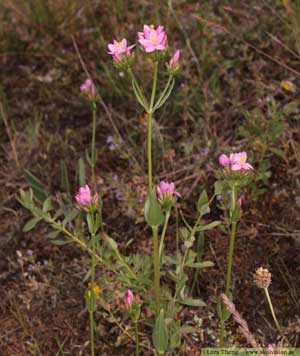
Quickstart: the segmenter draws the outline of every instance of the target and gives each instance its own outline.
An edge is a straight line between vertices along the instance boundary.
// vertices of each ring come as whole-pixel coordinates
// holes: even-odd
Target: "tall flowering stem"
[[[147,149],[148,155],[148,186],[149,192],[153,190],[153,186],[152,165],[152,119],[154,103],[156,92],[157,83],[158,71],[158,62],[156,61],[154,65],[153,83],[149,109],[148,112],[148,146],[147,144],[148,150]]]
[[[135,46],[128,46],[126,38],[119,41],[114,40],[111,44],[108,45],[109,51],[108,53],[112,55],[115,66],[126,71],[131,78],[133,90],[138,102],[143,108],[147,115],[147,137],[148,189],[148,197],[145,206],[145,217],[148,224],[152,229],[153,241],[154,288],[155,292],[156,308],[157,316],[160,311],[160,252],[163,249],[159,247],[158,231],[158,227],[163,221],[163,215],[157,202],[156,193],[154,189],[153,178],[152,147],[152,136],[153,114],[157,110],[166,102],[172,91],[175,82],[174,77],[179,69],[180,50],[176,51],[169,63],[165,63],[169,77],[167,84],[156,101],[156,97],[159,62],[166,57],[168,49],[167,36],[163,26],[143,25],[143,31],[137,33],[139,44],[145,54],[151,58],[154,64],[152,86],[150,100],[148,101],[143,92],[133,72],[132,67],[135,56],[130,50]],[[168,217],[164,222],[168,223]],[[165,225],[164,232],[165,235],[166,226]]]
[[[96,116],[97,106],[95,101],[93,101],[92,104],[92,133],[91,152],[91,163],[92,177],[93,187],[93,191],[96,192],[96,178],[95,174],[96,156],[96,150],[95,146],[96,138]]]
[[[230,291],[232,275],[232,270],[236,233],[237,227],[240,217],[239,189],[248,183],[249,179],[248,171],[252,170],[253,168],[251,164],[247,162],[247,156],[246,152],[239,152],[237,153],[232,153],[229,157],[223,154],[219,157],[219,162],[222,167],[223,165],[222,175],[223,175],[225,184],[230,187],[231,194],[230,207],[230,220],[231,230],[229,246],[227,267],[226,280],[225,294],[228,299],[231,300],[231,295]],[[221,323],[219,347],[223,347],[224,343],[225,324],[226,318],[225,319],[226,307],[223,303],[221,307]]]
[[[90,166],[92,175],[92,179],[93,189],[94,193],[96,193],[96,178],[95,174],[96,156],[96,150],[95,146],[96,138],[96,112],[97,108],[96,101],[97,99],[96,88],[92,79],[88,78],[80,87],[81,92],[90,103],[92,111],[92,132],[91,149],[91,153],[90,157],[87,153],[87,160]]]
[[[232,299],[230,297],[230,288],[231,284],[232,272],[233,259],[235,243],[236,231],[238,221],[233,221],[231,218],[231,231],[229,247],[227,267],[226,282],[225,294],[228,299]],[[237,186],[233,185],[231,191],[231,217],[232,219],[232,215],[236,208],[237,200]],[[225,322],[222,318],[221,321],[220,338],[220,342],[219,347],[223,347],[224,343]]]
[[[87,224],[89,231],[90,235],[91,257],[91,265],[90,269],[91,273],[89,287],[86,296],[86,303],[89,314],[90,324],[90,338],[91,356],[95,356],[95,350],[94,331],[95,327],[94,314],[96,303],[96,299],[99,293],[99,288],[95,282],[96,256],[96,247],[97,239],[96,235],[99,228],[101,224],[101,213],[98,194],[96,192],[93,196],[89,187],[90,186],[86,185],[79,189],[78,193],[75,197],[78,207],[82,210],[86,212],[86,216]]]

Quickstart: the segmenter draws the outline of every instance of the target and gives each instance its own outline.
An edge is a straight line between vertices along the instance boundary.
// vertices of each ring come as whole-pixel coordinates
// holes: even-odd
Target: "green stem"
[[[158,64],[157,60],[154,64],[154,68],[153,81],[151,97],[150,102],[150,111],[152,111],[154,104],[155,97],[156,93],[157,80],[158,74]]]
[[[95,271],[96,261],[95,257],[96,253],[96,245],[95,226],[94,215],[92,216],[93,224],[93,231],[91,235],[92,254],[91,255],[91,287],[90,285],[92,298],[95,300],[96,296],[94,291],[95,285]],[[94,306],[90,313],[90,330],[91,350],[91,355],[93,356],[95,355],[94,336]]]
[[[95,356],[94,341],[94,319],[92,310],[89,314],[90,318],[90,338],[91,352],[91,356]]]
[[[268,302],[271,312],[273,319],[277,328],[280,333],[281,334],[282,334],[282,330],[276,317],[272,303],[268,290],[268,288],[264,288],[264,289]]]
[[[149,113],[148,116],[148,135],[147,146],[148,164],[148,186],[149,192],[151,192],[153,188],[152,166],[152,114]]]
[[[223,320],[221,319],[220,337],[219,344],[219,348],[223,348],[224,342],[224,338],[225,324]]]
[[[159,258],[158,241],[158,227],[153,227],[152,229],[153,233],[154,245],[153,244],[154,252],[154,287],[155,293],[156,309],[156,313],[158,317],[160,310],[160,262]]]
[[[163,91],[157,101],[155,105],[155,107],[156,109],[159,104],[164,98],[169,88],[171,82],[173,78],[173,75],[170,75],[167,83]]]
[[[96,178],[95,174],[96,156],[95,142],[96,140],[96,102],[93,102],[92,105],[92,134],[91,153],[91,166],[92,174],[93,190],[94,195],[96,192]]]
[[[133,72],[131,68],[128,71],[132,80],[134,83],[137,90],[137,94],[138,94],[142,102],[144,107],[147,108],[148,108],[148,103],[142,90]]]
[[[148,186],[149,192],[151,192],[153,188],[153,184],[152,165],[152,122],[153,108],[156,92],[157,81],[158,71],[158,62],[155,62],[154,67],[153,82],[151,95],[150,104],[148,112],[148,143],[147,147],[148,161]]]
[[[225,292],[226,296],[230,299],[230,290],[232,274],[233,257],[234,253],[235,240],[237,224],[237,221],[232,221],[232,218],[236,208],[237,200],[237,186],[233,184],[231,191],[231,205],[230,209],[231,209],[230,213],[231,221],[231,232],[229,249],[228,258],[227,272],[226,279],[226,285]],[[223,347],[224,342],[225,324],[224,320],[221,320],[220,339],[219,347]],[[221,308],[225,308],[224,304]]]
[[[135,328],[135,336],[136,352],[136,356],[139,356],[139,343],[138,328],[138,321],[136,321],[134,322]]]
[[[166,212],[164,224],[162,233],[160,241],[159,250],[159,256],[161,262],[163,254],[164,246],[164,240],[168,224],[168,223],[170,216],[170,210],[167,210]]]
[[[229,253],[228,258],[227,274],[226,281],[226,286],[225,293],[228,298],[230,297],[229,295],[231,283],[232,271],[233,258],[235,241],[236,231],[237,224],[236,222],[232,222],[231,234],[230,239]]]

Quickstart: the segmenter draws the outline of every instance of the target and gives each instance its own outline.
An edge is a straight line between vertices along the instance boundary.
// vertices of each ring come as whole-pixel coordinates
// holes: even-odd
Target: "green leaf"
[[[33,229],[36,225],[41,219],[42,218],[37,217],[33,217],[35,218],[30,219],[25,225],[23,228],[23,231],[26,232],[27,232]]]
[[[146,198],[144,211],[145,219],[148,225],[152,227],[156,227],[163,223],[164,220],[164,216],[158,203],[155,190],[153,190],[153,191],[149,193],[148,197]]]
[[[205,307],[206,305],[206,303],[201,299],[196,299],[188,298],[188,297],[182,300],[179,300],[180,303],[188,306],[199,307]]]
[[[173,89],[175,83],[175,79],[173,79],[171,83],[171,84],[167,90],[167,92],[164,91],[162,95],[158,100],[156,104],[153,109],[153,111],[155,111],[160,108],[160,107],[164,105],[165,101],[166,102],[170,95]]]
[[[194,268],[204,268],[213,267],[214,265],[214,263],[210,261],[205,261],[201,262],[187,263],[186,262],[185,267]]]
[[[270,149],[270,151],[274,153],[278,156],[284,159],[285,159],[285,151],[279,148],[273,147],[268,148]]]
[[[86,173],[85,164],[83,158],[80,158],[78,161],[78,166],[79,182],[80,186],[84,186],[86,182]]]
[[[67,224],[75,219],[79,213],[79,210],[73,210],[67,214],[62,223],[62,225],[64,228]]]
[[[60,240],[52,240],[51,243],[55,245],[61,246],[64,245],[72,243],[70,242],[72,241]]]
[[[28,182],[33,191],[34,195],[39,201],[43,202],[49,195],[47,191],[45,189],[43,185],[39,179],[32,174],[29,170],[25,170],[24,174],[25,176],[26,181]]]
[[[187,325],[185,325],[179,328],[175,331],[175,334],[187,334],[197,332],[197,329],[194,327]]]
[[[218,297],[217,302],[217,313],[220,319],[220,320],[224,322],[228,320],[231,315],[230,311],[228,310],[226,305],[222,303],[221,299],[222,298]],[[232,301],[232,295],[233,294],[229,293],[229,300]]]
[[[44,213],[46,213],[52,209],[51,197],[49,197],[44,201],[42,209]]]
[[[52,239],[57,237],[59,235],[60,231],[54,230],[56,231],[53,231],[49,233],[45,236],[48,236],[46,237]]]
[[[219,225],[220,223],[221,225],[221,221],[214,221],[206,225],[202,226],[198,226],[195,230],[197,232],[206,231],[204,230],[209,230]]]
[[[62,160],[60,161],[61,175],[61,187],[63,191],[70,195],[70,185],[68,176],[68,172],[67,167],[64,160]]]
[[[203,190],[199,197],[197,204],[197,210],[201,216],[206,214],[210,212],[209,203],[209,201],[208,196],[206,190]]]
[[[139,90],[136,85],[134,80],[132,80],[132,85],[134,92],[135,95],[137,99],[140,104],[145,110],[146,111],[148,111],[148,109],[144,100],[144,99],[139,92]]]
[[[114,239],[110,237],[106,236],[105,239],[105,241],[111,249],[118,253],[118,246]]]
[[[153,331],[152,338],[155,349],[158,355],[164,355],[168,348],[169,339],[167,326],[165,321],[164,314],[164,310],[162,309],[161,308],[159,316],[157,317]]]

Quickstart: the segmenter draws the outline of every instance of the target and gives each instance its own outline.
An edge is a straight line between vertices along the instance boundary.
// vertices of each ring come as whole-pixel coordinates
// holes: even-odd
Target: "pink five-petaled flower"
[[[236,153],[230,154],[231,170],[234,171],[245,171],[252,170],[253,168],[253,167],[250,163],[246,162],[247,160],[247,153],[243,151],[243,152]]]
[[[92,79],[88,78],[80,87],[81,92],[86,95],[89,99],[94,99],[95,97],[96,92],[94,83],[93,83]]]
[[[143,32],[138,32],[138,36],[139,42],[145,51],[149,53],[155,51],[155,50],[159,51],[163,51],[166,49],[167,43],[167,37],[164,31],[164,27],[160,25],[159,25],[155,30],[154,25],[147,26],[149,25],[144,25],[143,30]]]
[[[92,203],[98,204],[98,202],[99,198],[97,193],[92,197],[90,189],[88,185],[87,184],[84,186],[79,188],[79,191],[75,197],[77,204],[85,207]]]
[[[221,154],[219,157],[219,162],[222,166],[227,167],[225,166],[229,166],[231,165],[231,161],[229,157],[225,154]]]
[[[176,69],[178,66],[178,62],[180,58],[181,51],[178,48],[178,51],[177,49],[171,58],[170,61],[170,66],[172,69]]]
[[[158,195],[158,199],[161,204],[166,208],[169,209],[174,204],[175,200],[175,196],[181,197],[180,192],[179,194],[176,190],[175,192],[175,186],[174,182],[170,182],[162,181],[157,185],[156,190]]]
[[[122,58],[123,55],[127,56],[128,58],[131,54],[131,49],[136,46],[134,45],[129,46],[127,45],[127,41],[125,38],[120,41],[115,40],[114,39],[112,44],[108,44],[108,47],[110,51],[108,53],[112,55],[114,61],[119,62]]]

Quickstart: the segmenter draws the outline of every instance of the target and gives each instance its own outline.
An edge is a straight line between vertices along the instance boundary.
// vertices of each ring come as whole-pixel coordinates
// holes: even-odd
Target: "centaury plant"
[[[154,285],[156,305],[156,314],[158,315],[160,311],[160,256],[159,250],[158,231],[158,226],[162,224],[164,219],[163,215],[157,201],[156,192],[154,188],[153,181],[152,154],[152,123],[153,115],[167,100],[172,91],[175,81],[174,77],[179,69],[180,50],[177,50],[170,60],[166,65],[169,77],[166,85],[157,99],[156,98],[159,63],[167,56],[168,52],[167,36],[162,25],[157,27],[156,29],[154,25],[144,25],[143,31],[138,33],[138,40],[141,47],[144,52],[149,55],[153,62],[153,76],[151,93],[148,98],[144,95],[144,92],[135,76],[133,69],[134,55],[131,51],[134,45],[128,46],[126,38],[120,41],[114,40],[113,43],[108,45],[109,51],[113,58],[114,63],[117,67],[127,71],[131,78],[134,92],[138,102],[144,109],[147,114],[148,120],[147,150],[148,168],[148,196],[145,205],[145,217],[148,224],[152,228],[153,240]],[[168,221],[168,217],[165,221]]]
[[[152,337],[155,355],[164,355],[181,347],[181,335],[196,331],[192,326],[183,325],[179,316],[184,306],[202,307],[206,304],[200,299],[193,299],[188,279],[187,269],[198,269],[213,267],[213,262],[199,260],[199,255],[193,249],[198,232],[202,237],[203,232],[218,226],[221,221],[203,222],[203,216],[210,213],[210,204],[215,195],[210,200],[205,190],[200,195],[197,205],[197,218],[191,226],[181,211],[181,216],[185,226],[179,230],[175,253],[170,256],[164,245],[172,209],[181,195],[176,189],[174,182],[162,181],[155,185],[152,167],[152,126],[153,114],[166,102],[172,91],[179,68],[180,51],[176,50],[173,56],[165,63],[168,79],[164,89],[157,96],[157,82],[160,65],[168,54],[167,36],[162,26],[155,27],[145,25],[143,31],[138,33],[138,40],[143,53],[153,60],[153,78],[150,93],[146,96],[135,75],[133,68],[135,57],[133,49],[136,45],[129,45],[125,38],[119,42],[115,40],[108,47],[114,63],[119,68],[125,69],[131,79],[134,93],[138,102],[144,109],[148,118],[147,149],[148,177],[148,195],[145,201],[144,213],[147,224],[151,227],[153,235],[153,257],[137,253],[124,256],[119,249],[117,242],[105,233],[102,222],[102,202],[97,191],[96,176],[96,105],[98,98],[93,80],[87,79],[81,87],[81,91],[91,104],[92,118],[91,153],[86,156],[91,169],[92,189],[82,181],[86,174],[79,174],[81,187],[75,197],[76,209],[73,202],[48,196],[47,192],[42,192],[40,180],[36,179],[28,192],[21,190],[19,200],[23,206],[29,210],[33,216],[24,227],[24,231],[29,231],[39,222],[43,221],[51,227],[51,231],[47,236],[56,246],[73,242],[89,255],[89,269],[84,281],[90,279],[86,294],[86,305],[90,319],[90,340],[91,356],[96,355],[97,345],[95,338],[96,322],[95,313],[96,307],[101,307],[122,332],[136,343],[136,355],[140,354],[140,348],[150,348],[139,340],[139,324],[142,320],[142,307],[145,307],[150,316],[154,315]],[[245,153],[230,156],[228,163],[224,163],[223,180],[232,191],[231,213],[233,234],[233,244],[239,209],[237,213],[238,188],[245,185],[248,176],[247,171],[252,168],[246,161]],[[126,309],[134,324],[134,337],[118,318],[114,316],[113,303],[107,303],[104,297],[111,298],[113,293],[109,291],[112,285],[120,286],[122,295],[127,289],[125,300]],[[102,282],[106,285],[101,289],[96,282],[96,265],[104,270]],[[226,290],[229,294],[233,248],[231,246]],[[170,282],[161,286],[161,275]],[[174,284],[174,293],[169,287]],[[154,302],[152,289],[154,283]]]
[[[225,295],[231,300],[232,298],[230,289],[231,287],[232,270],[236,233],[237,225],[240,219],[242,199],[239,195],[240,189],[250,183],[251,178],[250,171],[254,169],[251,164],[247,162],[247,152],[231,153],[230,156],[223,154],[219,157],[219,162],[222,167],[221,174],[221,178],[216,185],[216,194],[221,194],[225,191],[230,191],[230,196],[229,213],[231,229],[230,242],[229,247],[227,267],[226,282]],[[218,312],[221,324],[219,347],[223,347],[224,341],[225,322],[230,316],[226,307],[222,304],[218,302]]]

